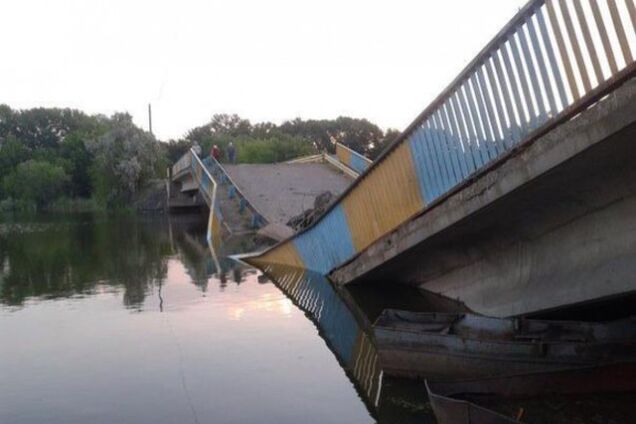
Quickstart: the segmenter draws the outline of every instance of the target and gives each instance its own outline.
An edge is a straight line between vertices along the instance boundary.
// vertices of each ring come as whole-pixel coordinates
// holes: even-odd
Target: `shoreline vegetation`
[[[394,130],[384,131],[368,120],[345,117],[329,120],[304,120],[297,118],[278,125],[270,122],[253,123],[236,115],[215,114],[208,123],[192,129],[181,139],[159,140],[152,134],[136,126],[128,113],[116,113],[110,116],[92,115],[73,109],[43,108],[16,110],[0,104],[0,212],[89,212],[119,210],[134,210],[137,201],[159,180],[165,178],[167,168],[182,156],[196,141],[202,148],[205,157],[214,144],[222,151],[221,163],[228,161],[225,152],[230,141],[237,147],[236,163],[272,163],[326,151],[333,152],[335,141],[373,158],[399,133]]]

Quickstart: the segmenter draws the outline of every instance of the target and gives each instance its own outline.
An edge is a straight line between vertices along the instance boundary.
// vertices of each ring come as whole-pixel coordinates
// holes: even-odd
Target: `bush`
[[[41,208],[47,205],[61,194],[66,185],[69,181],[69,177],[61,166],[51,164],[45,161],[33,160],[29,160],[19,164],[12,172],[3,179],[2,183],[5,194],[6,193],[14,199],[29,202],[35,204],[37,208]]]
[[[131,116],[126,114],[115,114],[112,119],[112,128],[103,135],[87,143],[87,148],[94,158],[91,170],[91,179],[95,196],[99,202],[107,206],[121,206],[129,204],[138,190],[143,184],[156,175],[161,150],[157,142],[151,134],[140,129],[133,124]]]
[[[310,142],[304,138],[291,136],[283,134],[279,134],[263,139],[245,138],[241,138],[236,141],[237,162],[244,163],[273,163],[280,162],[307,155],[316,154],[317,152]]]

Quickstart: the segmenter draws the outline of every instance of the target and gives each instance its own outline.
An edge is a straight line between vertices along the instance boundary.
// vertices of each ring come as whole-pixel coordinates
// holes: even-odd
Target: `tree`
[[[38,208],[42,208],[61,194],[64,187],[68,182],[69,178],[62,167],[54,165],[44,161],[29,160],[20,164],[10,174],[3,178],[3,187],[6,192],[15,199],[20,199],[35,204]]]
[[[103,135],[87,142],[88,151],[94,155],[94,161],[91,168],[92,182],[97,199],[108,206],[120,204],[128,204],[133,198],[138,189],[157,173],[156,166],[159,160],[160,150],[158,143],[151,134],[140,129],[133,124],[130,114],[115,114],[111,119],[111,129]]]
[[[309,120],[305,121],[299,118],[285,122],[280,126],[280,130],[286,133],[306,138],[312,142],[318,150],[334,152],[336,142],[343,144],[362,154],[368,154],[374,144],[380,143],[384,135],[381,129],[367,120],[347,117],[340,117],[335,120]]]
[[[31,150],[39,148],[56,148],[70,132],[80,130],[88,133],[92,132],[104,122],[105,118],[101,116],[91,117],[80,111],[72,109],[46,108],[37,108],[19,111],[15,111],[5,105],[0,105],[0,140],[9,136],[13,136],[22,141]]]
[[[66,136],[59,150],[59,155],[64,161],[64,165],[66,172],[70,175],[69,194],[72,197],[90,197],[92,190],[92,186],[90,174],[90,169],[93,158],[86,146],[85,140],[89,139],[90,136],[78,131],[74,131]]]
[[[369,150],[368,155],[373,161],[390,145],[394,142],[401,133],[400,131],[393,129],[388,129],[385,133],[383,137],[378,143],[373,145]]]

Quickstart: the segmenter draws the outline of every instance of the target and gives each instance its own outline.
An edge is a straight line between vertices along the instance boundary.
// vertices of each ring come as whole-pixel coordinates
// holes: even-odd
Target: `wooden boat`
[[[636,362],[636,320],[631,318],[605,323],[490,318],[472,314],[421,313],[391,310],[385,310],[374,324],[374,335],[381,366],[386,374],[416,378],[424,378],[434,381],[448,381],[471,378],[484,378],[567,370]]]
[[[539,372],[527,374],[509,375],[495,377],[438,382],[432,382],[436,391],[448,396],[486,395],[507,398],[530,398],[554,395],[581,395],[603,393],[611,393],[632,392],[636,391],[636,363],[620,363],[590,367],[574,368],[552,371]]]
[[[426,381],[426,387],[430,404],[438,424],[520,424],[521,422],[515,419],[500,414],[494,411],[487,409],[465,400],[455,399],[439,393],[436,388],[433,392],[430,382]]]

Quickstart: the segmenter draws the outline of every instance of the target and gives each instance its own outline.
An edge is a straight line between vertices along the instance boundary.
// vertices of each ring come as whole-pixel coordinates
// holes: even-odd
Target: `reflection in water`
[[[457,312],[465,308],[462,304],[409,288],[392,289],[388,292],[386,287],[376,286],[352,287],[337,289],[322,275],[308,271],[277,265],[271,265],[263,270],[281,290],[301,308],[314,323],[356,388],[361,398],[373,416],[381,423],[436,423],[435,418],[425,393],[425,385],[419,381],[407,381],[386,375],[382,369],[373,339],[372,324],[383,310],[389,308],[414,311]],[[597,394],[573,396],[552,396],[536,399],[509,399],[476,396],[477,402],[492,408],[509,417],[519,416],[521,410],[528,423],[539,423],[550,422],[566,424],[586,422],[587,417],[594,415],[601,422],[630,423],[636,419],[633,409],[633,394]],[[581,405],[592,405],[585,408]],[[555,411],[555,401],[558,407]]]
[[[26,223],[4,225],[6,231],[0,231],[0,263],[4,263],[1,272],[0,302],[18,307],[31,297],[57,298],[90,293],[106,280],[110,286],[120,286],[124,288],[124,305],[134,307],[143,302],[148,288],[165,278],[166,270],[165,258],[170,252],[170,246],[166,231],[156,231],[157,227],[135,220],[105,220],[86,215],[75,221],[60,219],[50,219],[36,226]]]
[[[92,293],[102,284],[124,288],[123,302],[127,307],[135,308],[142,304],[148,292],[155,287],[160,290],[167,273],[167,260],[177,254],[185,266],[193,284],[206,292],[210,276],[219,275],[222,289],[227,286],[228,281],[239,284],[244,280],[243,266],[228,258],[222,258],[220,276],[205,240],[205,228],[200,219],[184,218],[180,220],[155,219],[141,220],[132,217],[112,219],[90,215],[79,215],[75,219],[47,217],[44,222],[3,224],[0,230],[0,303],[19,307],[30,297],[58,298]],[[249,241],[243,240],[237,247],[249,245]]]
[[[319,331],[358,391],[360,397],[372,415],[381,423],[418,423],[435,422],[425,398],[424,385],[420,382],[407,382],[384,376],[372,338],[371,323],[375,317],[377,308],[362,309],[359,304],[355,303],[351,294],[345,291],[337,291],[325,277],[317,273],[285,266],[269,266],[263,271],[318,327]],[[421,306],[408,297],[393,296],[390,303],[384,302],[384,308],[391,304],[402,306],[408,302],[417,308]],[[370,297],[378,298],[371,293]]]
[[[377,405],[380,392],[382,373],[379,367],[376,353],[368,336],[345,303],[338,295],[326,278],[314,272],[286,267],[269,267],[265,271],[283,292],[291,298],[317,325],[321,335],[335,354],[362,394],[363,399],[374,409]]]
[[[204,242],[205,225],[198,220],[165,220],[112,219],[83,216],[78,218],[40,219],[38,223],[0,224],[0,376],[0,423],[104,423],[123,422],[146,423],[202,422],[325,423],[371,423],[371,417],[314,327],[281,291],[258,272],[221,257],[223,271],[218,271]]]
[[[0,223],[0,373],[3,385],[0,391],[0,423],[110,423],[114,422],[157,423],[189,422],[338,423],[434,423],[422,383],[389,377],[380,368],[370,325],[384,308],[424,310],[446,307],[409,291],[402,293],[371,287],[336,290],[324,276],[288,267],[270,267],[263,274],[229,259],[227,255],[256,249],[250,237],[222,239],[214,252],[205,244],[205,218],[160,219],[110,218],[83,216],[41,219],[36,222]],[[515,413],[521,407],[554,415],[560,413],[540,404],[526,403],[503,405]]]

